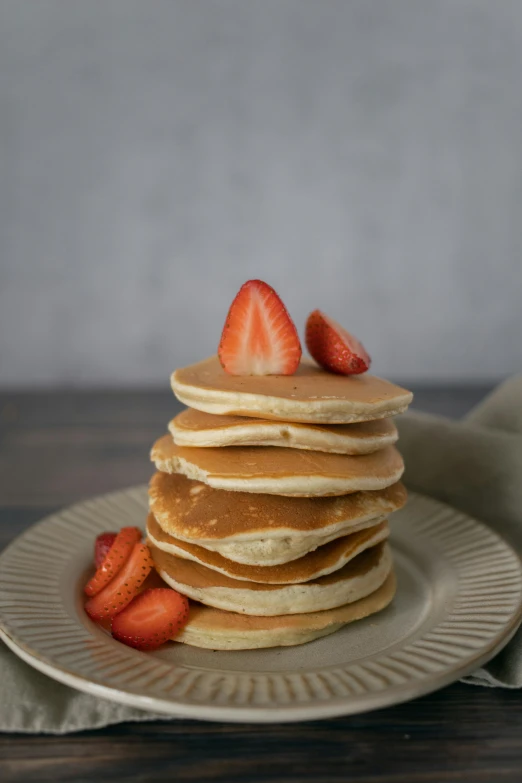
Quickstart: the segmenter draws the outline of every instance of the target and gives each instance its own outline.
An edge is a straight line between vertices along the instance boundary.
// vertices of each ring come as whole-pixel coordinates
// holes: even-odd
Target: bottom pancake
[[[346,624],[365,618],[382,610],[389,605],[395,595],[396,581],[392,571],[381,586],[373,593],[352,603],[329,610],[310,613],[285,615],[276,617],[256,617],[228,612],[199,604],[191,604],[189,620],[182,632],[176,636],[175,640],[192,646],[216,650],[240,650],[299,645],[333,633]]]
[[[392,557],[389,545],[384,542],[364,551],[337,571],[308,582],[299,584],[262,584],[250,581],[242,581],[228,577],[199,563],[181,558],[159,549],[148,539],[148,543],[156,570],[164,581],[179,592],[194,600],[216,608],[247,615],[271,616],[322,611],[354,602],[371,594],[383,584],[392,569]]]

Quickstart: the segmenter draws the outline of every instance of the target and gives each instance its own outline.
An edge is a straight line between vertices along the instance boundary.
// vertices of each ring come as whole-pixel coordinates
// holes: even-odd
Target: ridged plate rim
[[[430,547],[433,558],[454,569],[456,586],[439,622],[405,645],[366,659],[307,671],[265,672],[222,672],[174,665],[115,643],[73,612],[67,611],[61,594],[63,575],[83,549],[83,569],[85,548],[99,531],[123,524],[144,524],[147,508],[147,489],[142,486],[96,497],[40,520],[16,539],[0,555],[0,637],[23,660],[54,679],[87,693],[160,714],[218,721],[276,722],[306,720],[358,713],[403,702],[442,687],[482,666],[510,640],[522,619],[522,565],[516,553],[497,534],[483,524],[435,500],[411,492],[406,509],[399,513],[401,539]],[[392,518],[392,544],[398,528]]]

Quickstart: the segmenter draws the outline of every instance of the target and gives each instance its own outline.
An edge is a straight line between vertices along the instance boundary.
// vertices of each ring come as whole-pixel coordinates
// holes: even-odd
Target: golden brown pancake
[[[158,472],[151,479],[149,489],[150,508],[165,533],[178,539],[205,547],[237,562],[253,565],[275,565],[293,560],[334,539],[373,525],[403,506],[408,498],[404,486],[399,483],[380,491],[355,493],[339,497],[295,498],[237,492],[232,494],[222,490],[216,490],[203,483],[190,480],[183,475]]]
[[[171,377],[172,388],[177,397],[187,406],[213,414],[240,415],[266,419],[316,423],[343,424],[383,418],[404,412],[412,400],[412,393],[387,381],[365,373],[360,375],[344,376],[327,372],[309,360],[302,361],[295,374],[287,376],[236,376],[225,373],[216,355],[196,364],[176,370]]]
[[[233,579],[198,563],[169,554],[160,549],[149,539],[148,543],[157,572],[169,585],[188,597],[205,604],[229,611],[247,614],[268,616],[320,611],[356,601],[379,588],[389,574],[392,568],[391,552],[387,543],[381,543],[363,552],[336,571],[309,582],[297,584],[263,584]]]
[[[393,445],[371,454],[351,456],[273,447],[192,448],[176,446],[170,434],[157,440],[151,451],[151,458],[159,471],[170,473],[182,473],[189,478],[204,482],[217,489],[304,497],[338,495],[364,490],[380,490],[397,482],[402,475],[404,468],[402,457]]]
[[[265,446],[276,446],[343,454],[358,454],[371,453],[396,442],[398,435],[395,424],[390,418],[347,425],[327,425],[286,422],[232,415],[222,416],[187,408],[169,423],[169,429],[177,446],[192,447]]]
[[[397,587],[393,571],[376,591],[357,601],[335,608],[318,612],[267,617],[263,616],[252,616],[225,611],[197,603],[191,601],[188,624],[174,640],[197,647],[218,650],[258,649],[279,646],[292,646],[305,643],[337,631],[344,625],[364,618],[382,610],[392,601]]]
[[[170,554],[197,562],[236,580],[251,581],[263,584],[292,584],[314,580],[341,568],[349,561],[367,549],[385,540],[389,534],[388,522],[384,521],[368,528],[337,539],[316,549],[303,557],[284,564],[273,566],[255,566],[236,563],[216,553],[195,544],[191,544],[174,538],[163,531],[152,513],[148,515],[146,530],[147,535],[156,547]]]

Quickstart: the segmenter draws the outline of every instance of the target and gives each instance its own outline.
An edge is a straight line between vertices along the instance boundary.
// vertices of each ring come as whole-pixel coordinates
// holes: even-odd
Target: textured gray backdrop
[[[300,327],[311,308],[322,307],[359,335],[374,358],[374,371],[401,379],[466,379],[499,377],[522,367],[522,2],[515,0],[125,0],[0,0],[0,384],[166,383],[171,368],[214,352],[229,301],[243,280],[257,275],[278,288]]]

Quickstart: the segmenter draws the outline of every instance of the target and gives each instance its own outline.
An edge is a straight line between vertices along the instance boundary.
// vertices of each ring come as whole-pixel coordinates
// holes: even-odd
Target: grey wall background
[[[258,275],[277,287],[300,327],[310,309],[321,306],[359,336],[373,356],[375,372],[403,379],[494,379],[522,367],[522,3],[518,0],[321,0],[0,0],[0,384],[166,383],[171,368],[214,352],[228,305],[243,280]]]

